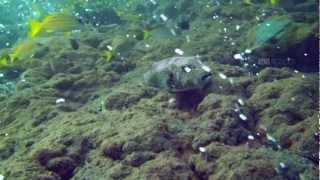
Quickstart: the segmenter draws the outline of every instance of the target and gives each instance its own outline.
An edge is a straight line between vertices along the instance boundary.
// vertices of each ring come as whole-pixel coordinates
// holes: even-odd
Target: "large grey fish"
[[[183,92],[191,90],[203,89],[206,86],[211,82],[211,75],[212,77],[211,69],[206,65],[202,63],[199,57],[193,56],[188,57],[173,57],[162,60],[153,64],[149,71],[144,74],[144,79],[147,84],[154,87],[167,90],[171,92]]]

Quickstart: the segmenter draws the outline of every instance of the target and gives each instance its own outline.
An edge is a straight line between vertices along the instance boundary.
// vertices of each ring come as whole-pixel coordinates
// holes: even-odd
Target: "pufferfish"
[[[173,93],[183,92],[193,90],[199,90],[204,88],[211,83],[212,74],[211,69],[201,61],[199,57],[195,56],[190,56],[188,57],[173,57],[165,59],[155,63],[151,66],[150,70],[144,74],[144,81],[149,85],[161,89],[165,89]]]

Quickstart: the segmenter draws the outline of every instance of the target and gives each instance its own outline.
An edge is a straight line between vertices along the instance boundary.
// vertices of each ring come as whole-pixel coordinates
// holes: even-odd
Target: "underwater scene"
[[[319,179],[319,21],[319,0],[97,0],[0,0],[0,180],[315,180]]]

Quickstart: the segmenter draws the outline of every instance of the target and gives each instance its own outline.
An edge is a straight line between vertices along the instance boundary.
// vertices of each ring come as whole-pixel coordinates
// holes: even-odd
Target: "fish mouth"
[[[212,77],[212,73],[207,73],[209,74],[205,74],[205,75],[201,77],[201,81],[205,82],[209,82],[210,81]]]

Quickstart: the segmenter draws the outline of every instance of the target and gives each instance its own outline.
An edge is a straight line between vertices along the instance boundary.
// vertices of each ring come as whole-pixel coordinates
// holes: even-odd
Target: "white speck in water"
[[[190,36],[188,35],[186,35],[186,40],[188,44],[191,40],[190,41]]]
[[[250,49],[246,49],[245,52],[247,54],[251,54],[252,52],[252,50]]]
[[[7,133],[6,133],[4,134],[6,138],[9,134]]]
[[[176,36],[177,35],[174,29],[172,28],[171,27],[170,31],[173,36]]]
[[[145,44],[145,46],[146,48],[150,48],[150,45],[149,44]]]
[[[184,51],[180,49],[176,48],[174,51],[175,53],[182,56],[184,53]]]
[[[162,14],[160,14],[160,18],[164,21],[167,21],[168,19],[168,17],[166,15]]]
[[[247,118],[244,114],[240,113],[242,114],[239,114],[240,119],[244,121],[248,120],[247,119]]]
[[[308,56],[308,53],[304,53],[304,56]]]
[[[240,29],[240,25],[236,25],[236,30],[238,31]]]
[[[244,101],[241,99],[239,99],[237,100],[240,105],[243,106],[244,105]]]
[[[235,42],[231,42],[231,45],[234,46],[235,44]]]
[[[113,50],[113,47],[109,45],[107,45],[107,49],[111,51]]]
[[[268,23],[265,25],[269,27],[269,26],[272,24]]]
[[[192,69],[190,67],[186,66],[185,68],[184,66],[184,71],[188,73],[191,72]]]
[[[299,73],[299,71],[298,70],[294,70],[294,73]]]
[[[306,78],[306,77],[303,73],[302,78]]]
[[[8,42],[4,44],[8,47],[9,45],[10,47],[10,43]]]
[[[206,148],[204,147],[199,147],[199,151],[203,153],[206,152]]]
[[[232,84],[234,84],[234,82],[233,78],[228,78],[229,82]]]
[[[291,101],[295,101],[297,99],[295,97],[291,97]]]
[[[227,79],[227,76],[225,74],[221,73],[219,73],[219,77],[222,79]]]
[[[4,77],[4,74],[2,73],[0,73],[0,78]]]
[[[126,34],[126,37],[129,38],[131,36],[128,34]]]
[[[286,168],[286,167],[285,163],[281,162],[280,163],[280,167],[282,168]]]
[[[207,72],[211,72],[211,71],[210,67],[204,65],[203,64],[202,69]]]
[[[227,28],[225,28],[223,29],[226,34],[227,32]]]
[[[276,142],[276,139],[269,134],[267,132],[267,138],[269,141]]]
[[[154,5],[156,5],[158,3],[154,0],[150,0],[150,2]]]
[[[239,60],[243,60],[244,59],[242,55],[240,54],[235,54],[233,57],[234,59]]]
[[[257,16],[256,15],[256,20],[259,21],[261,19]]]
[[[77,30],[72,30],[72,33],[81,33],[81,30],[79,29],[75,29]]]
[[[65,103],[65,99],[63,98],[59,98],[56,100],[56,104],[58,104]]]
[[[215,20],[216,19],[220,16],[216,15],[213,15],[215,16],[211,17]]]
[[[4,175],[0,174],[0,180],[4,180]]]
[[[253,135],[248,135],[248,139],[250,140],[254,140],[255,139]]]
[[[175,99],[174,98],[170,98],[169,100],[169,104],[173,104],[175,101]]]

